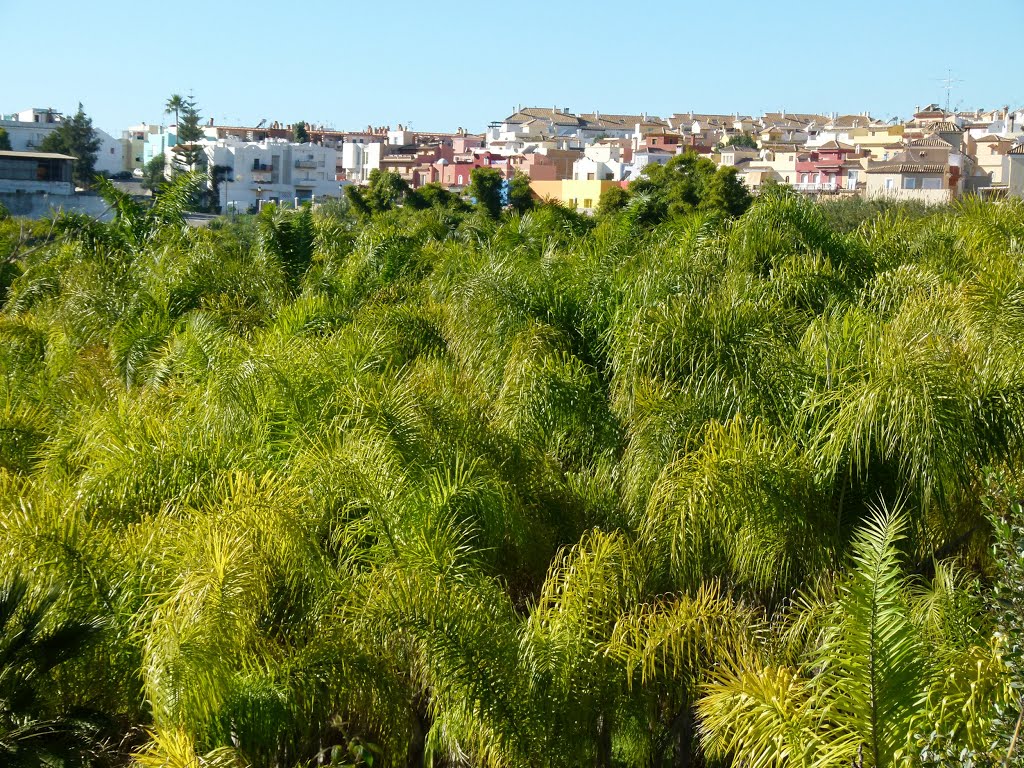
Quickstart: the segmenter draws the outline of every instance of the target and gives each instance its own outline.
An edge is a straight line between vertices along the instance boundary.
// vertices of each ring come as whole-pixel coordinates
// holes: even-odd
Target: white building
[[[260,142],[244,142],[230,138],[197,142],[205,151],[207,166],[228,168],[219,191],[226,208],[243,211],[265,202],[296,204],[328,197],[339,197],[343,186],[351,182],[337,180],[336,168],[337,154],[336,149],[313,144],[296,144],[275,138]]]
[[[625,178],[628,168],[627,164],[622,161],[622,148],[617,142],[598,142],[585,147],[583,157],[573,163],[573,180],[582,181],[590,180],[607,181],[621,181]]]
[[[341,148],[341,161],[340,170],[346,180],[356,183],[363,184],[367,182],[371,171],[375,169],[380,169],[383,149],[383,144],[379,142],[362,143],[354,142],[345,142]]]
[[[62,114],[52,109],[30,108],[4,117],[0,122],[0,126],[7,131],[13,151],[29,152],[37,151],[47,136],[59,128],[63,118]],[[115,174],[125,170],[125,148],[123,140],[115,138],[94,126],[95,133],[100,142],[96,155],[95,169],[98,173]]]

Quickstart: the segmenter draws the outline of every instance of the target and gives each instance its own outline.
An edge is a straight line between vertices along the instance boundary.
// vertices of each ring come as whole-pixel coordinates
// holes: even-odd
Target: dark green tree
[[[307,125],[305,121],[298,121],[293,125],[292,138],[293,142],[298,143],[306,143],[310,142],[310,137],[307,129]]]
[[[706,210],[718,210],[732,217],[740,216],[748,209],[751,203],[751,196],[744,183],[739,178],[735,167],[720,167],[707,181],[704,195],[699,207]]]
[[[145,165],[141,184],[143,188],[157,194],[166,183],[165,170],[165,165],[166,159],[163,153],[156,156]]]
[[[415,191],[424,208],[439,207],[465,211],[466,205],[460,196],[453,193],[438,183],[434,182],[424,185]]]
[[[756,150],[757,146],[756,140],[750,135],[746,133],[740,133],[729,137],[724,143],[724,146],[729,146],[744,147]]]
[[[366,200],[364,195],[356,185],[348,185],[344,187],[344,193],[352,208],[361,216],[371,216],[373,212]]]
[[[200,125],[201,117],[195,101],[190,98],[185,100],[181,108],[180,122],[177,127],[177,143],[173,148],[176,167],[187,170],[195,170],[203,161],[205,154],[197,142],[205,137]]]
[[[535,203],[535,198],[530,186],[530,181],[529,177],[522,173],[517,172],[509,182],[508,193],[508,202],[511,208],[518,213],[522,213],[533,208]]]
[[[471,172],[469,191],[470,196],[476,199],[477,208],[492,218],[497,219],[501,214],[501,192],[503,181],[501,174],[497,170],[490,168],[476,168]]]
[[[374,212],[381,212],[390,210],[403,201],[409,189],[408,185],[397,172],[375,169],[370,172],[365,197],[367,203]]]
[[[601,195],[598,206],[597,211],[598,216],[607,216],[615,214],[625,208],[629,201],[629,193],[621,187],[616,186],[605,190]]]
[[[692,212],[698,208],[707,193],[707,185],[718,169],[714,162],[691,151],[675,156],[664,165],[652,164],[645,167],[642,177],[631,185],[630,192],[637,194],[648,194],[659,206],[663,206],[670,218]]]
[[[9,136],[5,128],[0,127],[0,150],[7,151],[12,151],[12,146],[10,142]]]
[[[209,198],[207,207],[212,212],[227,213],[227,204],[226,197],[221,195],[221,184],[226,181],[230,182],[232,175],[232,167],[215,164],[209,168]]]
[[[68,154],[76,158],[73,167],[73,179],[76,185],[86,188],[93,182],[97,152],[100,146],[100,142],[93,127],[91,119],[85,114],[82,104],[80,102],[75,115],[62,121],[57,129],[49,134],[40,145],[40,151]]]

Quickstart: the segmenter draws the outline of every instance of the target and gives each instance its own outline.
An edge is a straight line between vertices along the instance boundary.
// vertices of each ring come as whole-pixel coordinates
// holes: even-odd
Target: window
[[[916,178],[912,176],[908,176],[903,178],[903,185],[902,185],[904,189],[912,190],[917,188]]]
[[[894,179],[890,178],[885,179],[885,190],[891,190],[895,188]]]
[[[594,180],[595,178],[595,174],[592,172],[591,172],[587,174],[587,180]]]
[[[801,183],[807,183],[808,181],[808,175],[807,173],[803,173],[802,175],[801,173]]]
[[[593,207],[593,200],[588,198],[589,199],[584,199],[584,208],[589,209]]]
[[[921,188],[937,190],[942,188],[942,179],[937,177],[930,178],[926,178],[922,179]]]

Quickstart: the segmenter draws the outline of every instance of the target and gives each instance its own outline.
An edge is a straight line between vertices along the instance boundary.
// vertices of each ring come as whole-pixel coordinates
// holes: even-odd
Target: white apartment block
[[[264,202],[275,202],[295,205],[323,198],[340,197],[344,185],[351,182],[337,180],[337,154],[336,149],[313,144],[297,144],[281,140],[270,139],[262,142],[244,142],[231,138],[198,142],[205,152],[207,165],[228,168],[225,181],[221,182],[219,192],[222,204],[228,210],[245,211]]]

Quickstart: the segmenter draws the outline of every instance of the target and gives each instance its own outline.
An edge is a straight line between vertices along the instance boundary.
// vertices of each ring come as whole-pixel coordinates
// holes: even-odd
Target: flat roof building
[[[76,158],[69,155],[54,153],[32,152],[0,151],[0,192],[9,193],[42,193],[62,195],[71,195],[74,190],[72,182],[72,164]]]

